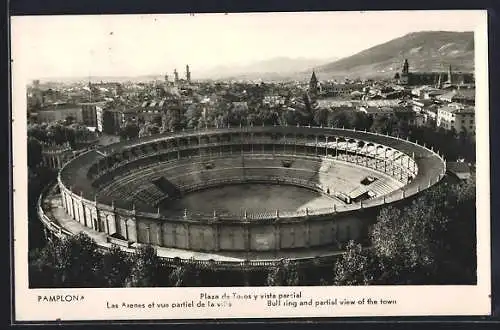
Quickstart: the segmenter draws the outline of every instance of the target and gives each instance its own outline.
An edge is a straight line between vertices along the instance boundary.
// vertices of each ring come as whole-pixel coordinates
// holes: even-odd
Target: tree
[[[200,271],[194,265],[195,260],[193,258],[190,262],[183,264],[178,263],[171,272],[170,277],[170,281],[171,285],[176,287],[187,286],[200,286],[201,284]]]
[[[140,128],[138,136],[140,137],[144,137],[153,135],[161,133],[160,132],[160,127],[155,124],[149,122],[147,123],[146,123]]]
[[[295,111],[287,110],[289,111],[284,111],[282,112],[280,117],[279,118],[279,124],[283,126],[289,125],[291,126],[295,126],[298,122],[300,125],[300,118],[298,112],[299,111]]]
[[[476,268],[477,264],[476,245],[476,185],[474,177],[465,182],[456,184],[444,184],[436,188],[426,192],[427,198],[435,200],[440,207],[440,211],[449,219],[444,230],[436,233],[435,238],[440,244],[436,254],[437,261],[435,265],[433,276],[438,283],[450,283],[450,279],[456,284],[471,284],[476,282]]]
[[[132,257],[132,262],[133,266],[131,270],[130,275],[127,280],[127,286],[136,287],[153,287],[158,285],[158,276],[161,263],[154,247],[150,245],[141,245],[136,251]]]
[[[384,265],[390,265],[389,270],[396,278],[400,277],[405,278],[417,270],[431,266],[435,262],[436,242],[433,240],[432,231],[437,229],[438,226],[442,226],[445,221],[436,209],[422,198],[413,202],[411,206],[406,208],[402,211],[393,207],[389,207],[381,210],[371,235],[373,246],[378,256],[385,261]]]
[[[319,108],[321,109],[317,109],[314,113],[313,119],[314,123],[318,126],[327,126],[328,124],[328,118],[329,110],[324,108]]]
[[[177,131],[183,128],[184,127],[181,121],[181,118],[180,113],[178,109],[169,109],[164,112],[162,116],[162,120],[161,129],[162,132],[170,132]]]
[[[70,125],[74,123],[75,123],[76,119],[74,116],[70,115],[68,116],[66,116],[65,121],[64,121],[66,125]]]
[[[150,123],[154,126],[161,127],[162,125],[162,116],[155,116],[151,119]]]
[[[61,242],[55,245],[55,249],[56,271],[60,277],[60,281],[63,287],[93,287],[98,286],[98,279],[96,275],[99,271],[102,256],[98,249],[97,243],[90,237],[83,233],[78,234],[62,240]]]
[[[55,248],[50,241],[46,246],[40,249],[35,249],[29,252],[29,288],[44,288],[57,287],[61,284],[58,280],[58,275],[56,272],[56,263]]]
[[[347,243],[344,254],[336,262],[334,268],[334,284],[347,286],[358,285],[365,285],[372,284],[380,271],[378,268],[378,264],[375,255],[369,250],[364,250],[362,245],[351,240]]]
[[[74,140],[74,130],[60,122],[55,122],[57,123],[51,124],[47,127],[48,131],[47,134],[49,142],[54,143],[58,145],[61,145],[67,142],[75,141]]]
[[[103,255],[100,268],[101,277],[103,282],[103,286],[108,287],[124,287],[126,283],[126,280],[129,276],[131,272],[131,262],[129,256],[119,247],[114,245]]]
[[[370,128],[370,131],[375,132],[381,134],[392,133],[392,131],[389,118],[385,116],[378,116],[373,119],[373,120],[372,124]]]
[[[41,142],[47,142],[48,139],[47,134],[47,125],[35,124],[30,124],[28,127],[28,137],[34,138]]]
[[[188,108],[185,113],[185,115],[187,123],[187,127],[189,128],[193,128],[198,127],[198,123],[201,117],[202,113],[201,108],[195,104],[191,104]]]
[[[341,128],[351,128],[351,124],[349,120],[348,114],[346,111],[342,110],[336,110],[332,112],[330,112],[328,120],[328,126],[331,126]]]
[[[176,287],[180,287],[184,285],[186,274],[185,276],[186,271],[182,265],[179,265],[175,266],[170,275],[170,281],[172,286]]]
[[[299,284],[300,279],[298,270],[296,264],[291,262],[287,260],[283,260],[279,262],[269,270],[266,282],[266,285],[271,286],[295,286]]]
[[[28,139],[28,147],[27,151],[28,159],[28,166],[32,169],[37,167],[42,161],[42,147],[40,143],[36,138],[30,137]]]
[[[371,117],[367,116],[367,114],[363,112],[359,111],[357,111],[352,114],[353,115],[352,122],[352,126],[359,130],[369,130],[371,126],[373,121]]]
[[[140,130],[137,124],[131,122],[127,122],[124,127],[122,127],[119,133],[119,134],[122,139],[132,139],[137,138],[139,134],[139,130]]]

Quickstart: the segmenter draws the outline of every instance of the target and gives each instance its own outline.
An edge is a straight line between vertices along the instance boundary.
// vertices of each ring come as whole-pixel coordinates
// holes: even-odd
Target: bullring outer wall
[[[212,129],[157,136],[139,140],[120,143],[89,152],[70,161],[59,173],[58,183],[66,212],[75,220],[85,226],[109,235],[118,234],[130,242],[149,243],[160,246],[199,251],[274,251],[288,249],[310,248],[330,245],[341,244],[350,239],[359,239],[366,234],[367,226],[380,206],[391,204],[415,195],[440,181],[445,172],[445,162],[437,153],[416,143],[389,136],[358,131],[333,128],[303,127],[247,127]],[[249,214],[244,217],[221,217],[216,214],[206,216],[192,215],[188,212],[182,217],[167,216],[151,207],[132,205],[120,205],[119,201],[95,199],[97,192],[88,179],[89,172],[99,167],[96,178],[106,173],[105,167],[112,171],[121,166],[105,166],[111,155],[123,155],[127,152],[154,150],[150,154],[140,157],[150,157],[161,152],[163,146],[168,153],[194,149],[201,150],[215,146],[251,144],[257,146],[262,144],[277,145],[288,145],[301,146],[321,157],[340,152],[363,157],[363,147],[354,148],[360,141],[377,146],[398,150],[409,158],[406,164],[400,164],[401,172],[414,176],[404,189],[367,201],[363,204],[351,204],[342,208],[326,210],[310,210],[293,213],[270,210],[269,215],[255,219]],[[344,150],[339,149],[339,138],[346,141]],[[390,159],[385,159],[383,168],[385,168]],[[295,156],[290,152],[289,157]]]

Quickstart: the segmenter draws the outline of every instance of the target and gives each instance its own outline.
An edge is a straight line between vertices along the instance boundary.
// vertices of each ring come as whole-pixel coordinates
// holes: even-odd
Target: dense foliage
[[[60,146],[67,144],[73,149],[77,149],[96,139],[96,135],[86,127],[72,122],[69,117],[68,120],[46,124],[48,123],[36,124],[29,124],[27,134],[28,137],[27,142],[28,165],[32,170],[39,166],[42,161],[42,153],[44,145],[48,146],[55,145]]]
[[[342,256],[335,266],[334,279],[335,284],[363,285],[368,284],[470,284],[476,282],[476,226],[475,181],[471,180],[465,183],[459,184],[444,183],[426,191],[409,205],[401,209],[390,206],[381,210],[371,233],[372,249],[363,249],[352,241],[347,246],[347,253]]]

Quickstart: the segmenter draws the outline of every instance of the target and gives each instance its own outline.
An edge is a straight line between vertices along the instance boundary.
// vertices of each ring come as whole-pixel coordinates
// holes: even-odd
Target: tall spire
[[[312,96],[316,96],[318,92],[318,80],[316,76],[314,69],[309,83],[309,92]]]
[[[89,74],[88,86],[89,92],[89,102],[92,102],[92,87],[91,78]]]
[[[178,73],[176,69],[174,69],[174,82],[177,83],[178,83],[179,78]]]
[[[451,63],[448,68],[448,83],[451,84],[453,83],[452,78],[452,68]]]
[[[310,81],[311,85],[313,83],[317,84],[318,81],[316,75],[315,76],[315,72],[313,69],[312,75]]]
[[[186,65],[186,81],[189,83],[191,80],[191,74],[190,70],[189,65]]]
[[[442,74],[440,73],[438,78],[438,82],[437,83],[436,88],[440,88],[438,89],[442,88]]]
[[[404,74],[408,74],[409,72],[409,64],[407,59],[405,59],[402,70],[403,75]]]

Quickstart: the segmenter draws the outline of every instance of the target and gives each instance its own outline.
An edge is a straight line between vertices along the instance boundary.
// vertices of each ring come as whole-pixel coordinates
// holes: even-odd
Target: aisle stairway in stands
[[[156,206],[163,200],[168,197],[162,190],[152,183],[148,183],[138,188],[141,189],[133,195],[133,199],[137,199],[144,203],[148,205]]]

